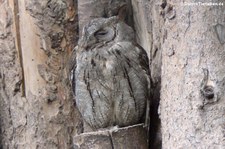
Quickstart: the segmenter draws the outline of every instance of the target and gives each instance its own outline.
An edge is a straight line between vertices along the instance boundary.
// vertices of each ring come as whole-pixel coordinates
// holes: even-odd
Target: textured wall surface
[[[225,6],[188,6],[178,0],[176,1],[168,1],[169,10],[165,14],[165,25],[163,28],[166,34],[164,42],[162,46],[162,77],[161,100],[160,105],[162,128],[162,144],[164,149],[177,148],[224,148],[225,144],[224,137],[224,129],[225,99],[224,94],[225,86],[224,77],[225,73],[224,69],[225,63],[225,58],[224,44],[220,43],[215,29],[215,25],[220,24],[224,24],[224,10]],[[208,98],[202,94],[202,88],[206,86],[212,87],[214,96],[212,98]],[[205,75],[202,69],[207,69],[209,73],[209,77],[205,79]],[[185,1],[187,3],[193,1]],[[220,2],[218,1],[210,1],[213,2]]]
[[[20,1],[4,0],[0,2],[0,59],[0,90],[1,144],[2,148],[49,148],[53,149],[60,148],[70,148],[72,144],[72,135],[79,133],[79,115],[76,111],[69,87],[68,80],[65,72],[68,54],[76,44],[77,32],[76,4],[72,1],[62,1],[46,0],[38,2],[36,1]]]

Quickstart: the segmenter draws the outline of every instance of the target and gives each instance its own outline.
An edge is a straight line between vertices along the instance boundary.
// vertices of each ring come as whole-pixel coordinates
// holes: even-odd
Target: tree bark
[[[76,4],[74,1],[66,1],[44,0],[39,2],[35,1],[0,0],[0,28],[1,32],[0,43],[1,47],[0,54],[1,73],[0,78],[1,84],[0,88],[1,92],[0,108],[1,118],[1,144],[2,148],[52,148],[72,148],[72,137],[80,131],[80,125],[79,114],[74,107],[74,103],[71,95],[65,66],[70,52],[75,45],[78,37],[77,31]]]
[[[211,6],[196,5],[194,6],[184,5],[193,1],[185,1],[185,3],[178,1],[167,1],[164,14],[165,22],[163,29],[164,35],[164,41],[162,44],[162,79],[160,108],[162,127],[162,148],[225,148],[224,131],[225,97],[224,93],[225,89],[224,77],[225,73],[224,69],[225,63],[225,58],[224,44],[220,42],[220,38],[216,35],[219,34],[224,38],[224,12],[225,6]],[[219,30],[219,32],[215,30],[217,24],[222,24]],[[209,2],[219,3],[219,1],[206,1]],[[207,78],[207,69],[209,73]]]
[[[100,131],[84,133],[74,137],[74,149],[121,149],[125,148],[134,149],[146,149],[149,147],[148,146],[146,138],[146,129],[144,129],[142,124],[137,124],[139,125],[134,125],[126,127],[120,128],[116,128],[101,130]]]

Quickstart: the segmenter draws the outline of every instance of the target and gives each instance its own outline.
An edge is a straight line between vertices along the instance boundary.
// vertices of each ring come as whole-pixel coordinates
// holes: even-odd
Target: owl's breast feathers
[[[149,75],[148,58],[146,52],[141,48],[131,42],[118,42],[112,46],[93,49],[88,51],[84,51],[77,56],[77,65],[75,73],[76,80],[75,83],[75,92],[77,105],[85,121],[95,128],[102,128],[114,125],[125,126],[139,123],[145,113],[146,103],[149,96],[149,88],[150,86]]]

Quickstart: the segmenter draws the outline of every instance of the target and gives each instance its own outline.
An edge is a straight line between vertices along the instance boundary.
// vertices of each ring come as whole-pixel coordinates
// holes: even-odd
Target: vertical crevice
[[[160,87],[161,81],[160,81],[154,84],[152,82],[153,86],[151,87],[152,89],[151,101],[150,114],[151,112],[150,117],[151,121],[150,126],[150,148],[156,149],[160,149],[162,148],[161,143],[162,143],[161,136],[161,122],[159,117],[158,110],[160,98],[160,91],[161,85]]]
[[[22,78],[21,89],[22,97],[26,97],[25,86],[25,78],[24,74],[23,59],[21,44],[20,28],[20,24],[19,11],[19,7],[18,0],[14,0],[13,2],[14,6],[14,15],[15,29],[16,45],[18,53],[19,60],[21,68],[22,77],[21,80]]]
[[[112,134],[111,133],[113,132],[109,131],[109,137],[112,149],[114,149],[113,139],[112,138]]]

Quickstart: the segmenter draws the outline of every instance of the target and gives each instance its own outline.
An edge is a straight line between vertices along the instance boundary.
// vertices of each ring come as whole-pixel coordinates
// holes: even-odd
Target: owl
[[[84,26],[81,37],[76,48],[74,49],[72,57],[71,79],[72,87],[75,96],[76,104],[84,120],[94,129],[104,128],[114,126],[122,127],[140,123],[143,119],[149,109],[149,90],[150,86],[148,58],[145,50],[136,43],[135,42],[133,29],[116,16],[108,18],[97,18],[92,20]]]

